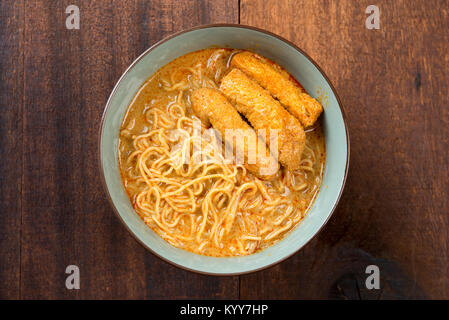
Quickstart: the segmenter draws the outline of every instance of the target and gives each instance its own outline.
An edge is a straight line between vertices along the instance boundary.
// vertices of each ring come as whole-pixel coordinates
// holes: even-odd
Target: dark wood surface
[[[449,94],[449,52],[449,5],[447,1],[379,1],[381,16],[380,30],[366,30],[365,25],[367,1],[280,1],[250,0],[202,1],[185,0],[133,1],[5,1],[0,2],[0,226],[0,298],[99,299],[207,298],[222,299],[283,298],[287,299],[328,298],[371,299],[406,298],[449,298]],[[309,53],[328,75],[342,99],[351,136],[351,165],[346,188],[337,211],[323,231],[302,250],[286,261],[267,270],[239,277],[210,277],[181,270],[158,259],[138,244],[115,217],[102,189],[97,162],[97,133],[102,112],[108,96],[119,76],[138,55],[156,41],[174,32],[196,25],[219,22],[240,23],[264,28],[287,38]],[[366,265],[379,265],[382,290],[364,290]],[[70,264],[79,265],[81,272],[81,290],[65,289],[65,267]],[[65,29],[65,8],[70,4],[78,5],[81,12],[81,30]]]
[[[23,76],[24,72],[23,65],[23,13],[22,6],[16,2],[6,3],[2,1],[0,5],[0,129],[0,267],[0,298],[10,298],[15,299],[19,298],[21,237],[22,187],[23,149],[23,137],[22,133],[23,121]]]

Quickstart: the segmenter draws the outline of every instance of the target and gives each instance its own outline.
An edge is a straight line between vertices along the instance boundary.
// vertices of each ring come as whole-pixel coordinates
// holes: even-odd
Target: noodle
[[[321,181],[324,144],[322,140],[312,136],[320,131],[319,127],[307,133],[307,144],[302,157],[300,169],[292,173],[283,168],[272,182],[261,181],[242,166],[227,162],[221,154],[222,144],[214,134],[205,134],[207,128],[203,125],[194,127],[199,120],[191,113],[189,97],[191,90],[205,86],[217,88],[217,79],[227,71],[220,68],[211,73],[211,63],[232,52],[227,49],[218,49],[213,60],[206,60],[216,49],[209,49],[195,53],[177,59],[176,68],[170,68],[170,63],[150,78],[148,92],[162,96],[160,103],[137,99],[124,119],[124,123],[131,123],[128,117],[140,118],[141,123],[137,122],[127,126],[123,125],[120,136],[120,151],[120,163],[124,184],[136,211],[147,225],[172,245],[201,254],[216,256],[246,255],[271,245],[300,221],[308,210],[319,188]],[[194,55],[204,52],[204,59],[200,57]],[[133,107],[141,112],[132,112]],[[225,60],[223,66],[229,67]],[[210,79],[207,74],[214,74]],[[140,124],[140,130],[135,128]],[[177,133],[174,137],[173,130]]]

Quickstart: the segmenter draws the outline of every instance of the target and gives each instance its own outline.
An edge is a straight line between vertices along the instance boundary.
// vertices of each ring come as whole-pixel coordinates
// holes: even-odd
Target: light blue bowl
[[[171,36],[155,44],[134,61],[121,77],[112,92],[105,108],[100,131],[100,164],[106,190],[118,216],[133,236],[144,246],[161,258],[178,266],[196,272],[218,275],[232,275],[246,273],[262,269],[281,261],[295,253],[316,235],[329,219],[335,208],[343,190],[349,163],[349,137],[345,123],[341,104],[335,90],[323,72],[304,52],[288,41],[274,34],[255,28],[238,25],[212,25],[197,27]],[[146,79],[160,68],[174,59],[187,53],[210,47],[227,47],[252,50],[275,61],[291,73],[313,97],[321,96],[325,111],[323,117],[327,156],[323,182],[319,193],[310,211],[297,228],[292,231],[281,241],[273,246],[249,256],[220,258],[203,256],[173,247],[161,238],[146,225],[135,212],[123,188],[118,165],[118,146],[119,128],[130,101]]]

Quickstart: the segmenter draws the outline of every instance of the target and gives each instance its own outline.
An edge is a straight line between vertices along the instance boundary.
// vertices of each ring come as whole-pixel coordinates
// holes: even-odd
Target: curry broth
[[[237,50],[229,49],[218,49],[213,48],[190,53],[176,59],[164,66],[149,78],[145,82],[132,100],[124,117],[120,131],[119,146],[119,163],[123,184],[133,206],[148,226],[170,243],[180,248],[204,255],[219,256],[242,255],[242,239],[241,234],[247,227],[245,223],[235,224],[230,232],[218,246],[211,243],[204,244],[206,240],[199,241],[193,238],[188,241],[183,241],[178,238],[174,240],[170,234],[142,214],[137,207],[136,200],[139,194],[148,187],[144,182],[136,182],[136,161],[128,161],[129,157],[136,151],[134,140],[139,136],[147,134],[154,129],[148,118],[148,112],[153,108],[167,110],[171,105],[176,104],[180,94],[177,90],[167,91],[162,83],[171,78],[176,82],[187,81],[193,75],[185,68],[194,68],[199,65],[207,71],[203,73],[211,78],[217,77],[217,73],[226,73],[230,67],[228,61]],[[313,163],[314,174],[305,171],[291,179],[299,178],[308,186],[305,190],[295,191],[290,188],[279,186],[287,174],[286,170],[282,167],[277,177],[272,181],[265,181],[264,184],[272,193],[288,202],[289,206],[279,207],[268,217],[246,220],[256,224],[257,230],[263,231],[266,223],[272,225],[277,215],[281,216],[287,210],[293,210],[292,215],[297,221],[286,231],[267,241],[258,241],[257,248],[248,253],[252,253],[272,245],[284,237],[290,231],[299,224],[311,205],[320,187],[325,164],[325,142],[320,118],[315,125],[306,131],[307,146],[311,146],[315,159]],[[198,230],[202,217],[201,209],[200,208],[182,217],[176,227],[176,232],[183,235],[190,234],[193,225]],[[182,100],[185,107],[185,114],[187,118],[197,119],[193,113],[189,103],[189,95],[192,90],[187,88],[182,96]],[[264,210],[264,200],[259,205],[243,214],[248,216],[256,215]],[[221,69],[216,66],[212,66],[211,57],[216,53],[220,50],[220,57],[216,59],[215,64],[220,65]],[[212,187],[211,181],[202,182],[205,191]],[[170,173],[167,177],[175,177],[176,173]],[[212,218],[207,217],[207,223],[211,224]],[[257,241],[247,240],[251,245]],[[282,222],[278,228],[285,227]],[[196,201],[202,200],[200,195]],[[249,174],[249,180],[254,178]],[[174,213],[168,215],[173,218]],[[200,245],[204,246],[199,250]]]

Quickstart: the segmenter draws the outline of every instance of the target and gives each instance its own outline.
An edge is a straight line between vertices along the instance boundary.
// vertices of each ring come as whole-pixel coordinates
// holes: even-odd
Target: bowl
[[[184,269],[201,273],[216,275],[234,275],[252,272],[271,266],[291,256],[309,242],[321,229],[329,219],[336,207],[343,190],[348,170],[349,160],[349,137],[340,100],[328,78],[316,63],[303,51],[290,42],[277,35],[257,28],[239,25],[222,24],[201,26],[177,33],[160,41],[148,49],[133,62],[120,78],[114,88],[106,104],[100,128],[99,150],[100,168],[106,192],[119,219],[134,237],[146,248],[164,260]],[[210,47],[226,47],[251,50],[277,62],[293,75],[313,97],[321,99],[324,109],[323,120],[326,148],[326,164],[321,188],[310,211],[298,226],[287,234],[283,239],[272,246],[248,256],[232,257],[212,257],[195,254],[170,245],[146,225],[134,210],[122,184],[118,163],[118,145],[120,125],[129,104],[141,85],[157,70],[174,59],[187,53]]]

